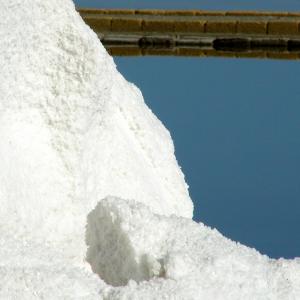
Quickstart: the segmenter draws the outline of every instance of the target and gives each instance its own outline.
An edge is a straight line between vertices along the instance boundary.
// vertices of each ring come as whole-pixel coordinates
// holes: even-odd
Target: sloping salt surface
[[[65,299],[96,294],[103,284],[84,262],[86,253],[85,230],[88,214],[100,199],[110,194],[139,200],[152,207],[155,211],[166,215],[175,214],[191,217],[193,208],[182,173],[176,162],[173,144],[168,132],[144,103],[141,93],[134,85],[127,83],[117,70],[112,59],[106,52],[95,34],[84,23],[70,0],[0,0],[0,209],[0,266],[1,272],[0,299],[26,299]],[[85,286],[81,292],[77,285]],[[48,297],[52,292],[54,297]]]
[[[69,0],[0,0],[0,166],[0,216],[1,228],[15,236],[30,236],[44,240],[57,241],[71,236],[84,228],[87,213],[96,206],[98,200],[108,195],[112,195],[136,199],[152,207],[157,212],[168,215],[172,213],[188,217],[192,217],[192,205],[182,173],[176,162],[173,144],[168,132],[144,103],[141,93],[135,86],[126,82],[116,69],[112,59],[107,53],[96,36],[84,23],[75,10],[73,3]]]
[[[96,272],[108,282],[116,286],[124,285],[131,279],[136,280],[128,283],[126,287],[113,288],[106,291],[106,299],[240,299],[296,299],[300,299],[300,259],[292,261],[284,260],[272,260],[256,251],[226,239],[218,232],[202,224],[198,224],[189,219],[175,216],[167,217],[155,214],[149,208],[138,202],[127,201],[111,197],[100,202],[96,208],[88,215],[87,240],[89,248],[87,257]]]

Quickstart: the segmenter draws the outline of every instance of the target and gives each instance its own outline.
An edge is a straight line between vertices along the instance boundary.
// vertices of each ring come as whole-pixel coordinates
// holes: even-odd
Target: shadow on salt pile
[[[111,285],[116,286],[126,286],[129,280],[133,280],[137,282],[148,280],[154,277],[163,277],[164,271],[160,261],[146,254],[137,255],[132,246],[132,241],[130,241],[128,232],[135,229],[129,228],[128,224],[124,224],[124,220],[118,213],[105,204],[106,198],[98,203],[96,207],[90,212],[87,218],[86,239],[86,243],[88,247],[86,259],[90,264],[94,273],[98,274],[102,280]],[[140,242],[144,243],[142,236]]]

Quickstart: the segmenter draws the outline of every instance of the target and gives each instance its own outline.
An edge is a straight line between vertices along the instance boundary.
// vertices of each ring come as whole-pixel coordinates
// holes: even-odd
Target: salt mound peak
[[[173,143],[168,132],[145,104],[140,91],[133,85],[128,83],[118,72],[113,61],[101,44],[95,33],[84,23],[70,0],[0,0],[0,166],[0,272],[2,280],[0,284],[0,299],[20,298],[25,299],[60,299],[75,298],[94,299],[106,285],[91,269],[85,261],[87,247],[85,241],[87,216],[100,200],[109,194],[142,201],[155,211],[164,215],[177,214],[191,218],[193,207],[183,175],[175,159]]]
[[[66,239],[81,231],[81,240],[88,212],[96,206],[98,200],[108,195],[113,195],[132,199],[136,199],[152,207],[156,212],[167,215],[176,214],[191,217],[193,208],[182,173],[175,159],[173,144],[169,133],[144,103],[141,93],[134,85],[127,83],[117,70],[112,59],[107,53],[94,33],[84,23],[70,0],[13,0],[8,3],[1,0],[0,19],[0,63],[1,67],[0,80],[0,134],[1,138],[0,151],[0,182],[1,226],[10,234],[28,237],[32,236],[51,241]]]

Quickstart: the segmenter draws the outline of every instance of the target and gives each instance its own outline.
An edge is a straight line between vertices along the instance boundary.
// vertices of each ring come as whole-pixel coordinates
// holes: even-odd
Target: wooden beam
[[[144,55],[155,53],[162,55],[168,53],[177,53],[174,55],[181,55],[191,53],[199,53],[199,56],[226,54],[236,57],[245,56],[280,58],[298,58],[300,53],[300,13],[278,12],[232,11],[207,11],[187,10],[183,11],[173,10],[117,10],[95,9],[78,9],[85,22],[96,32],[104,45],[111,54],[127,55],[125,53],[140,53]]]

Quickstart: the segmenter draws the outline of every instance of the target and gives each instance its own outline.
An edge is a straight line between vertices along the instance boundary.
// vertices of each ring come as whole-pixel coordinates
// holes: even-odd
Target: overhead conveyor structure
[[[95,31],[110,54],[122,56],[151,55],[207,56],[247,57],[289,59],[300,59],[300,13],[292,13],[284,12],[276,13],[272,12],[238,11],[220,12],[214,11],[138,10],[78,9],[85,22]]]

